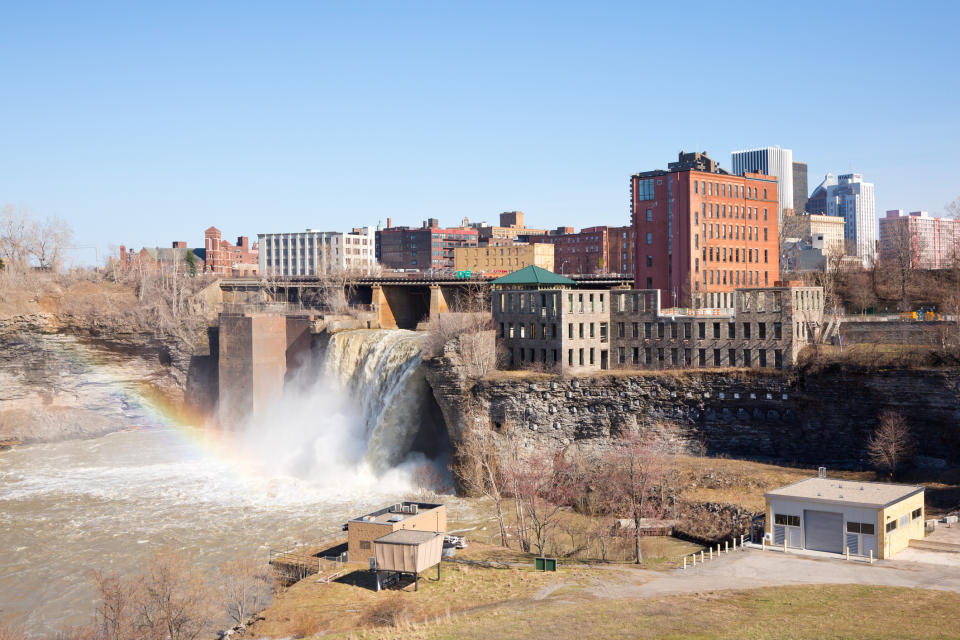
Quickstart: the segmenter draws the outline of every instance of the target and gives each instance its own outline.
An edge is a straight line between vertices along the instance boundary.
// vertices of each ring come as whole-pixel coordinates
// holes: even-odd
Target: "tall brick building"
[[[568,233],[551,232],[548,236],[529,237],[530,243],[546,243],[554,245],[554,272],[562,274],[634,273],[634,230],[632,226],[618,227],[597,226],[583,229],[576,234],[570,229],[559,229]]]
[[[684,306],[730,308],[733,304],[733,293],[736,288],[770,286],[779,279],[778,223],[778,182],[773,176],[754,173],[733,175],[722,169],[704,153],[680,153],[677,162],[669,163],[668,169],[638,173],[631,177],[631,209],[635,240],[634,275],[636,288],[659,289],[666,306]]]

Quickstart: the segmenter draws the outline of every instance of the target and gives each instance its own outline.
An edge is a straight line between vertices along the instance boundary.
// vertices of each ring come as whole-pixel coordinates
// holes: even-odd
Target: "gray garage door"
[[[807,510],[804,511],[805,548],[815,550],[828,552],[841,553],[844,541],[842,513]]]

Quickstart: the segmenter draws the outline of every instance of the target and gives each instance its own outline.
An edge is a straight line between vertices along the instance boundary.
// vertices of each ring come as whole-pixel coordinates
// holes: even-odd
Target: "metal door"
[[[838,512],[832,512],[804,510],[804,522],[805,544],[806,549],[837,553],[842,553],[844,541],[843,522],[843,514]]]

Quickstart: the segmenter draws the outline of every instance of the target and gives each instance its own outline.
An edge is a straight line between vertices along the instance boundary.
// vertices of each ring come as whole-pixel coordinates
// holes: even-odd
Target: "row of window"
[[[666,328],[669,324],[670,339],[679,339],[682,331],[682,339],[691,339],[692,327],[693,323],[689,322],[679,323],[643,322],[643,335],[644,339],[652,339],[654,326],[656,323],[656,338],[661,339],[666,338]],[[772,324],[772,335],[774,340],[783,340],[782,323],[778,322],[770,323],[758,322],[756,334],[758,339],[763,340],[767,339],[768,331],[768,324]],[[711,339],[721,339],[721,329],[723,325],[727,325],[727,338],[731,340],[737,339],[737,322],[712,322]],[[742,339],[751,339],[754,323],[748,322],[742,322]],[[697,339],[706,340],[708,322],[697,322]],[[626,322],[617,322],[617,335],[621,338],[626,337]],[[640,336],[640,322],[632,322],[632,337],[637,340]]]
[[[694,180],[694,193],[704,195],[715,195],[725,197],[742,197],[758,199],[758,189],[755,187],[747,187],[737,184],[730,184],[718,182],[698,181]],[[767,188],[762,189],[764,199],[767,199]]]
[[[702,367],[712,366],[716,367],[727,366],[737,366],[767,368],[771,362],[768,358],[768,352],[773,351],[772,364],[774,368],[783,369],[783,351],[779,349],[770,350],[762,349],[753,350],[749,349],[727,349],[727,361],[723,362],[723,350],[714,348],[710,354],[707,349],[697,349],[697,366]],[[678,348],[652,348],[648,347],[643,349],[643,363],[647,365],[654,365],[654,354],[656,358],[656,365],[660,367],[671,366],[693,366],[692,360],[693,350],[689,348],[682,349]],[[621,365],[627,365],[627,347],[618,347],[617,361]],[[632,347],[630,363],[634,365],[640,364],[640,347]]]
[[[908,514],[904,514],[897,519],[892,520],[886,524],[885,531],[888,533],[895,530],[899,527],[904,527],[908,525],[911,520],[916,520],[922,518],[922,508],[917,508]]]
[[[717,270],[709,269],[703,271],[703,282],[704,286],[712,285],[745,286],[760,285],[760,273],[763,273],[763,286],[769,286],[769,272],[765,271],[762,272],[754,270]],[[697,290],[699,290],[699,281],[697,284]],[[699,266],[697,263],[696,267],[698,270]]]
[[[702,251],[704,262],[728,262],[732,262],[759,263],[759,249],[743,249],[731,247],[714,247],[704,247]],[[768,249],[763,249],[763,263],[768,264]]]

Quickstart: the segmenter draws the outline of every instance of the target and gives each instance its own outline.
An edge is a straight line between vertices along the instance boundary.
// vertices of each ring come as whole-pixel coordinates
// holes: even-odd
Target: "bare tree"
[[[23,628],[18,625],[7,623],[0,621],[0,640],[28,640],[28,637]]]
[[[522,465],[508,470],[514,478],[514,485],[519,494],[521,506],[528,522],[532,535],[532,542],[540,556],[544,555],[545,549],[562,509],[571,503],[578,494],[582,479],[576,471],[575,466],[566,461],[561,453],[553,455],[539,451],[527,458]]]
[[[48,217],[44,221],[34,223],[30,251],[41,269],[57,271],[61,269],[65,252],[73,240],[73,232],[69,225],[61,219],[56,217]]]
[[[242,624],[252,615],[262,610],[269,604],[272,594],[273,576],[267,565],[252,556],[238,559],[223,564],[219,569],[221,596],[223,604],[230,618],[237,624]]]
[[[660,504],[650,500],[650,493],[662,482],[664,471],[664,459],[667,452],[662,443],[654,439],[634,435],[625,439],[619,450],[613,452],[608,464],[611,494],[619,496],[621,509],[633,520],[635,541],[635,562],[639,564],[643,561],[641,538],[642,519],[655,514]]]
[[[888,411],[881,414],[878,427],[867,441],[867,451],[868,457],[872,464],[888,472],[891,478],[903,463],[911,456],[914,450],[914,443],[909,424],[904,416],[896,412]]]
[[[957,197],[952,201],[944,205],[944,213],[946,217],[956,218],[960,218],[960,197]]]
[[[125,640],[134,637],[135,598],[137,594],[135,584],[115,574],[108,574],[98,571],[93,573],[100,602],[96,608],[94,620],[96,638],[103,640]]]
[[[212,622],[216,616],[214,606],[215,596],[201,573],[183,553],[163,551],[153,557],[139,581],[138,588],[139,596],[136,603],[136,623],[138,631],[149,640],[196,640],[212,633]]]
[[[475,427],[467,429],[461,439],[457,452],[455,471],[467,493],[477,495],[484,495],[493,501],[499,529],[500,544],[505,547],[509,547],[503,509],[504,494],[507,489],[507,480],[504,476],[495,442],[492,433]]]
[[[0,210],[0,257],[3,261],[5,270],[17,270],[27,268],[34,240],[35,228],[29,211],[9,205],[4,205]]]

